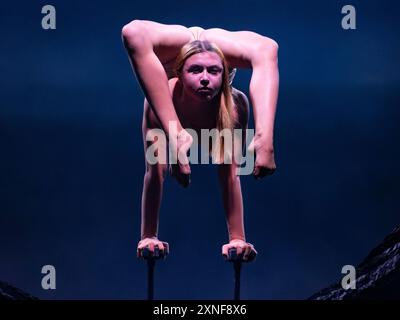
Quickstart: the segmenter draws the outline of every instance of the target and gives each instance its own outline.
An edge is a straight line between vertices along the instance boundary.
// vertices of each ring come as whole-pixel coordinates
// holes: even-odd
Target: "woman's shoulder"
[[[176,77],[174,77],[170,79],[169,78],[168,83],[169,87],[171,94],[172,94],[176,86],[179,79]]]
[[[242,128],[246,127],[248,123],[249,119],[249,102],[247,97],[246,94],[241,91],[237,89],[232,87],[232,95],[235,107],[238,122]]]
[[[179,78],[175,77],[168,80],[168,83],[171,96],[175,104],[178,101],[183,89],[182,86],[181,81],[180,83]]]
[[[232,94],[234,102],[237,107],[242,108],[248,109],[249,107],[249,101],[245,93],[233,87],[232,88]]]

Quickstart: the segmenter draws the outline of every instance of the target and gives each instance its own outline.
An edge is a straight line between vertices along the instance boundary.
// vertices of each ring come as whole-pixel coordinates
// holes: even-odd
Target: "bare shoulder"
[[[237,89],[232,87],[232,94],[235,106],[236,111],[238,116],[238,122],[240,123],[241,127],[246,127],[249,119],[249,101],[245,93]]]
[[[249,107],[249,101],[245,93],[233,87],[232,88],[232,94],[234,101],[242,107],[247,108]]]
[[[178,79],[179,78],[176,77],[169,79],[168,82],[170,93],[172,94],[176,86]]]

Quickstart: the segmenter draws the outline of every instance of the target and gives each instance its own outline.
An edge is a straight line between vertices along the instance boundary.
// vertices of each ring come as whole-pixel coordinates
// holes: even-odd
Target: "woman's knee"
[[[121,35],[123,42],[125,46],[128,50],[136,50],[150,44],[148,40],[148,37],[146,32],[146,28],[144,22],[139,20],[134,20],[124,26],[121,31]]]

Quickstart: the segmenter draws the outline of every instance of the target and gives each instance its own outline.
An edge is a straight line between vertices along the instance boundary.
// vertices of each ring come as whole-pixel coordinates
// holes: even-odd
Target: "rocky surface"
[[[25,292],[19,289],[14,287],[7,283],[0,281],[0,300],[36,300],[38,299]]]
[[[356,289],[343,289],[341,285],[341,281],[326,288],[320,291],[309,298],[311,300],[339,300],[372,299],[400,299],[400,227],[397,227],[384,239],[382,243],[372,250],[367,257],[363,260],[361,264],[356,267]]]

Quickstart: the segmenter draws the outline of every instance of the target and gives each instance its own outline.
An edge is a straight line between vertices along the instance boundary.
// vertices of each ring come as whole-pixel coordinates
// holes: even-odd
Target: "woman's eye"
[[[210,73],[214,75],[218,74],[220,70],[216,69],[213,69],[209,70],[209,74]]]
[[[191,68],[193,69],[189,69],[189,72],[195,73],[199,73],[203,71],[199,68]]]

